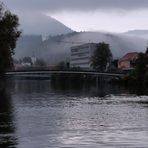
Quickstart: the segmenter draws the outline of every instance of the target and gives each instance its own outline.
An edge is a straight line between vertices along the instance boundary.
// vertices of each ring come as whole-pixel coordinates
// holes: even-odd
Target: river
[[[134,147],[144,148],[148,148],[148,96],[144,95],[138,95],[133,91],[118,86],[102,85],[98,87],[92,86],[71,87],[51,86],[50,81],[42,80],[16,80],[12,81],[8,81],[6,87],[0,90],[0,148],[73,148],[136,148]]]

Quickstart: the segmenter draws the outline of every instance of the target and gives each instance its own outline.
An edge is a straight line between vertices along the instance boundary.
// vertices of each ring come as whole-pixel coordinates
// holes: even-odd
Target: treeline
[[[8,10],[6,9],[2,3],[0,3],[0,76],[2,77],[7,70],[8,69],[13,65],[12,55],[14,54],[14,49],[16,46],[16,42],[19,37],[21,33],[18,29],[19,23],[18,17],[14,14],[13,14]]]
[[[135,68],[130,72],[128,76],[123,79],[123,82],[128,85],[138,85],[142,87],[143,86],[148,86],[148,48],[145,53],[139,53],[137,58],[135,62]]]

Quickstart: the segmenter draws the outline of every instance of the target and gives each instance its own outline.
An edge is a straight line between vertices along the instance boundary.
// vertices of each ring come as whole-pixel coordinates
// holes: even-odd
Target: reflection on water
[[[12,105],[11,98],[9,94],[10,93],[6,93],[6,89],[2,86],[1,88],[0,86],[0,147],[3,148],[13,146],[13,148],[16,144],[16,138],[14,134],[15,132],[15,126],[13,120],[14,122],[13,115],[13,107],[10,105]]]
[[[148,96],[138,96],[129,94],[135,92],[118,86],[114,86],[106,85],[97,87],[88,85],[82,86],[74,86],[70,85],[66,86],[51,86],[49,81],[37,81],[17,80],[15,81],[7,81],[7,89],[0,91],[1,96],[0,105],[0,144],[19,148],[90,148],[107,147],[111,148],[128,147],[143,147],[147,148],[148,144]]]

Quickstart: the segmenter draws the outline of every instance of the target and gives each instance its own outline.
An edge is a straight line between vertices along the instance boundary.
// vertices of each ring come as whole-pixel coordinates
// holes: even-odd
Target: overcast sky
[[[101,31],[120,32],[124,32],[128,30],[139,29],[148,29],[148,0],[3,0],[3,1],[8,8],[12,11],[18,14],[24,22],[28,22],[27,17],[23,17],[24,15],[27,16],[32,16],[32,19],[38,15],[42,14],[45,15],[50,16],[56,19],[74,30],[79,31]]]

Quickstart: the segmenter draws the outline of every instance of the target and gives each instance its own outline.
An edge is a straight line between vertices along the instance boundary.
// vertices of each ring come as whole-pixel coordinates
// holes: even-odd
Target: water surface
[[[7,87],[0,91],[0,147],[29,148],[102,148],[124,148],[129,147],[133,148],[137,147],[141,148],[148,147],[148,96],[138,96],[132,93],[127,89],[117,86],[113,86],[105,85],[98,88],[94,86],[91,87],[87,86],[70,88],[64,87],[51,86],[49,81],[25,80],[7,81]]]

